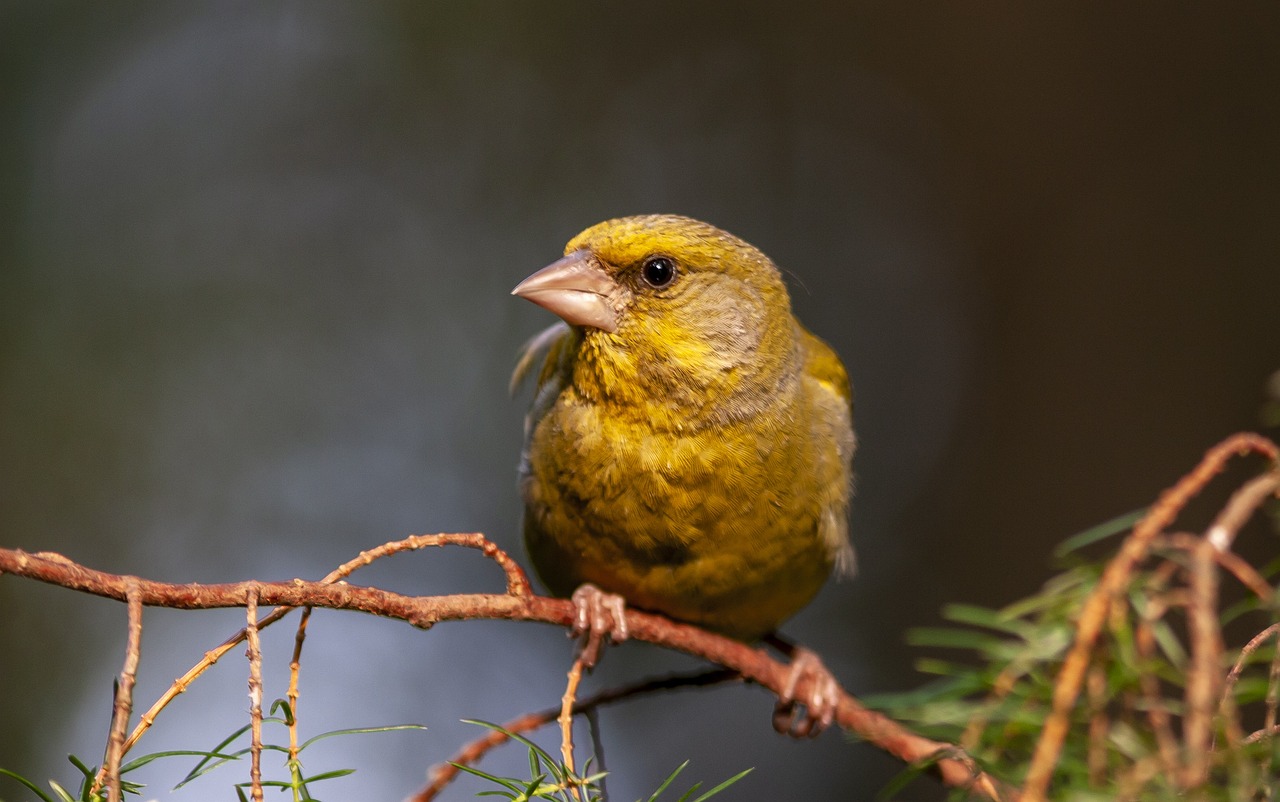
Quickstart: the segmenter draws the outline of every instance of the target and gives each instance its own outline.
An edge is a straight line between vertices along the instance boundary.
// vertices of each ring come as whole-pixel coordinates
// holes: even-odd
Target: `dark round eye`
[[[642,269],[642,276],[646,283],[656,288],[668,285],[675,277],[676,272],[674,263],[666,257],[652,257],[644,262]]]

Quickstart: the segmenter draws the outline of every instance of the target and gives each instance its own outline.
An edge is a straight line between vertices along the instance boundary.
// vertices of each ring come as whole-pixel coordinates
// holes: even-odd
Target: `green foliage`
[[[529,779],[522,779],[496,776],[462,764],[450,764],[459,770],[483,779],[497,787],[492,790],[482,791],[477,796],[495,796],[516,802],[528,802],[532,800],[552,800],[559,802],[601,802],[604,798],[600,783],[606,773],[577,775],[531,740],[492,723],[476,720],[466,720],[466,722],[497,731],[527,747],[529,760]],[[694,798],[694,794],[701,788],[701,783],[695,783],[675,802],[702,802],[718,794],[747,775],[753,769],[747,769]],[[657,802],[677,777],[688,765],[687,761],[675,769],[645,802]]]
[[[477,796],[495,796],[518,802],[534,800],[555,800],[559,802],[579,802],[575,790],[583,802],[599,802],[603,799],[600,782],[606,775],[602,772],[576,775],[529,739],[488,722],[467,721],[500,732],[529,749],[529,779],[499,777],[465,765],[453,764],[458,769],[492,783],[496,788],[480,792]],[[157,752],[129,761],[121,766],[122,790],[127,794],[141,795],[144,784],[123,779],[127,775],[161,758],[198,757],[198,761],[173,790],[181,788],[226,764],[243,760],[250,752],[249,746],[237,747],[249,734],[250,724],[233,731],[208,751],[182,750]],[[332,737],[425,728],[419,725],[398,725],[393,726],[336,730],[312,737],[298,746],[298,759],[288,759],[288,746],[263,742],[262,752],[284,754],[289,780],[263,780],[261,786],[291,792],[292,802],[319,802],[312,794],[312,786],[323,781],[353,774],[354,769],[338,769],[307,775],[302,769],[301,754],[314,743]],[[90,767],[73,755],[69,759],[81,776],[78,793],[73,794],[54,780],[48,782],[53,794],[49,794],[28,778],[0,767],[0,776],[9,777],[33,793],[43,802],[106,802],[106,789],[92,790],[98,767]],[[704,802],[745,777],[753,769],[747,769],[695,797],[702,784],[695,783],[675,802]],[[263,718],[264,732],[269,724],[287,728],[294,720],[287,701],[277,700],[271,707],[269,716]],[[687,765],[687,761],[674,770],[645,802],[657,802]],[[234,786],[238,799],[247,802],[250,783],[242,781]]]
[[[264,787],[290,791],[294,802],[315,802],[309,786],[323,781],[353,774],[355,769],[338,769],[307,776],[303,770],[301,755],[312,744],[333,737],[426,728],[421,725],[409,724],[366,728],[351,728],[321,733],[299,744],[296,759],[289,757],[289,746],[263,743],[262,748],[263,753],[273,752],[285,754],[285,765],[289,773],[289,780],[264,780],[260,783]],[[235,742],[244,738],[249,733],[250,725],[245,725],[228,736],[207,753],[175,788],[179,788],[227,763],[243,759],[250,754],[250,747],[246,746],[229,752],[225,751]],[[271,716],[263,717],[263,725],[272,724],[288,727],[293,721],[293,714],[287,700],[275,700],[270,709]],[[245,798],[244,789],[249,788],[250,782],[242,782],[235,785],[240,798]],[[281,711],[281,716],[273,715]]]
[[[1210,780],[1188,797],[1182,772],[1188,759],[1182,741],[1191,650],[1185,608],[1192,603],[1185,582],[1188,550],[1160,544],[1150,559],[1131,575],[1125,596],[1115,604],[1096,647],[1051,785],[1054,800],[1248,800],[1271,797],[1280,786],[1275,740],[1258,731],[1268,714],[1275,716],[1276,678],[1269,675],[1276,652],[1274,637],[1252,652],[1241,650],[1245,641],[1277,620],[1275,601],[1237,593],[1238,601],[1221,602],[1220,625],[1245,634],[1238,647],[1224,649],[1220,678],[1240,659],[1244,667],[1238,682],[1225,688],[1223,704],[1212,718],[1214,745],[1209,758]],[[953,604],[942,614],[957,626],[914,630],[907,637],[913,645],[962,653],[955,659],[932,656],[918,660],[918,669],[937,678],[918,690],[863,700],[925,735],[960,746],[991,775],[1018,787],[1052,708],[1051,699],[1062,662],[1074,640],[1078,615],[1105,570],[1105,562],[1085,559],[1077,550],[1126,530],[1139,515],[1124,516],[1071,538],[1057,553],[1072,564],[1044,585],[1039,593],[997,610]],[[885,793],[892,793],[922,772],[915,766]],[[1276,564],[1259,570],[1271,582]]]
[[[179,757],[199,757],[198,762],[173,790],[178,789],[226,764],[242,760],[250,754],[249,745],[232,749],[237,742],[246,739],[251,725],[245,725],[229,735],[208,751],[178,750],[152,753],[123,763],[120,768],[122,792],[140,796],[145,785],[124,779],[127,775],[159,759]],[[301,755],[312,744],[330,737],[425,728],[420,725],[397,725],[381,727],[345,729],[326,732],[308,739],[299,745],[297,759],[290,759],[288,746],[263,742],[262,753],[283,753],[289,780],[262,780],[262,787],[291,791],[293,802],[316,802],[310,787],[320,782],[355,773],[353,769],[338,769],[307,775],[302,768]],[[54,795],[50,796],[30,780],[9,770],[0,768],[0,775],[12,778],[37,795],[42,802],[105,802],[106,787],[92,790],[98,767],[90,767],[73,755],[68,758],[82,776],[78,793],[73,795],[55,781],[48,781]],[[264,735],[271,725],[286,728],[293,723],[293,714],[287,700],[275,700],[270,709],[271,715],[262,719]],[[247,799],[245,790],[251,784],[243,782],[235,785],[238,798]]]

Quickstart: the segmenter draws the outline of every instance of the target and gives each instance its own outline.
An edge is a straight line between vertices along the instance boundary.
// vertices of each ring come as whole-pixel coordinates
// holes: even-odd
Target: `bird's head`
[[[673,405],[703,407],[728,405],[731,414],[740,395],[777,390],[780,383],[794,377],[796,334],[787,291],[775,264],[757,248],[726,232],[694,219],[665,214],[612,219],[587,229],[567,243],[565,256],[521,282],[512,293],[549,309],[582,333],[574,380],[581,391],[621,400],[662,398]]]

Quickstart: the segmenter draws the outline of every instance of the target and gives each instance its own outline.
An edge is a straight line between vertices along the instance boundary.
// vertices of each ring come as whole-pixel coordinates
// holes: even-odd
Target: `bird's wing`
[[[509,382],[509,392],[514,395],[532,371],[540,356],[544,354],[548,357],[543,364],[543,368],[539,375],[537,384],[540,387],[546,378],[545,372],[547,367],[557,362],[557,350],[570,332],[569,326],[562,321],[558,321],[531,338],[520,348],[518,359]]]
[[[836,443],[837,463],[830,468],[839,478],[832,494],[825,499],[819,525],[822,536],[831,552],[837,575],[850,576],[854,573],[856,565],[855,553],[849,539],[848,514],[849,495],[852,491],[851,463],[856,442],[852,425],[853,393],[846,369],[837,354],[824,342],[798,324],[806,354],[804,374],[818,383],[820,395],[826,395],[826,402],[819,400],[818,409],[827,409],[823,436],[832,439]]]
[[[816,379],[846,401],[852,409],[853,403],[852,387],[846,370],[840,358],[830,346],[797,323],[801,333],[806,353],[805,374]]]
[[[527,450],[534,429],[540,420],[552,407],[572,375],[572,362],[581,334],[562,322],[558,322],[530,339],[523,347],[513,374],[510,387],[513,393],[528,375],[532,374],[541,357],[542,362],[537,374],[534,396],[525,419],[525,445]],[[527,473],[528,452],[522,455],[521,472],[522,477]]]

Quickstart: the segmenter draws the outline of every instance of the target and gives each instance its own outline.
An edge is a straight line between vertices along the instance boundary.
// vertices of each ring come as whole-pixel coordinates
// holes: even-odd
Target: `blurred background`
[[[526,394],[511,400],[505,386],[519,345],[553,318],[507,293],[582,228],[613,215],[668,211],[706,219],[758,245],[787,271],[799,317],[842,354],[856,385],[859,443],[853,528],[861,575],[830,587],[785,632],[819,651],[854,694],[910,689],[922,682],[903,631],[935,622],[946,601],[999,605],[1034,591],[1052,572],[1050,548],[1073,532],[1147,504],[1227,433],[1257,427],[1269,375],[1280,366],[1280,46],[1280,7],[1264,3],[1219,7],[835,4],[268,2],[210,4],[30,2],[3,5],[0,38],[0,546],[57,551],[100,569],[172,581],[317,578],[363,549],[416,532],[481,531],[522,558],[515,474]],[[498,622],[446,624],[426,633],[368,616],[317,611],[304,652],[300,712],[304,737],[333,728],[416,722],[429,730],[330,740],[303,755],[310,771],[353,766],[357,774],[316,788],[325,799],[400,800],[477,731],[459,718],[501,720],[558,703],[572,647],[555,628]],[[799,744],[774,735],[764,691],[731,686],[627,703],[600,716],[615,799],[645,796],[686,757],[689,782],[758,769],[725,799],[870,799],[899,766],[835,734]],[[124,606],[10,577],[0,580],[0,767],[71,783],[67,752],[99,762],[126,631]],[[239,648],[168,709],[135,752],[209,748],[246,721],[245,666]],[[243,621],[241,611],[147,611],[138,701],[145,704]],[[501,574],[475,553],[400,555],[353,578],[405,592],[501,591]],[[697,663],[631,643],[610,652],[585,692]],[[173,760],[146,769],[147,799],[230,798],[241,766],[169,793],[191,764]],[[285,696],[292,625],[265,632],[267,699]],[[485,769],[522,772],[523,753],[495,754]],[[942,791],[925,781],[902,798],[938,799]],[[479,785],[462,780],[449,798],[470,798]],[[1276,544],[1265,527],[1252,537],[1269,554]]]

